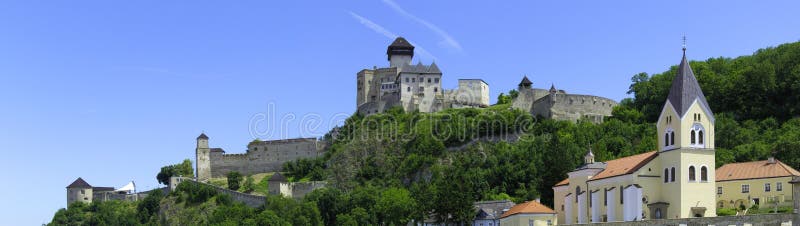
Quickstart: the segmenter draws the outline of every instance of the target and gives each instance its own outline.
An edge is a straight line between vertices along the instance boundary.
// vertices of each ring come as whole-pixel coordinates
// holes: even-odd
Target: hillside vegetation
[[[269,221],[275,224],[312,225],[352,225],[401,224],[433,217],[446,222],[465,222],[474,218],[473,201],[507,199],[519,202],[539,198],[547,205],[552,205],[552,185],[567,177],[567,173],[583,162],[582,157],[590,147],[599,162],[654,150],[656,146],[655,121],[664,103],[676,66],[662,73],[651,75],[643,73],[633,76],[629,92],[634,97],[623,101],[601,125],[582,121],[576,123],[535,118],[522,111],[509,109],[507,104],[484,109],[454,109],[428,114],[391,109],[385,113],[366,117],[355,115],[349,118],[344,125],[324,138],[332,144],[324,157],[288,162],[284,167],[286,175],[297,180],[328,180],[331,187],[315,191],[299,201],[270,197],[266,207],[255,209],[230,202],[213,193],[193,200],[193,188],[181,188],[179,192],[158,200],[158,214],[146,214],[149,208],[135,208],[148,200],[137,203],[90,204],[90,208],[79,206],[57,212],[52,223],[88,222],[101,216],[116,219],[108,224],[123,225],[128,223],[183,224],[205,223],[214,224],[257,224]],[[794,167],[800,167],[800,43],[790,43],[773,48],[761,49],[753,55],[734,58],[716,58],[690,63],[716,116],[717,165],[733,162],[765,159],[772,155]],[[119,211],[109,215],[103,205],[119,205]]]

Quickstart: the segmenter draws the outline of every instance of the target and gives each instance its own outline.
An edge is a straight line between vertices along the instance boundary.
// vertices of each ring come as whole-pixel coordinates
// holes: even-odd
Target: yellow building
[[[537,201],[528,201],[514,206],[503,214],[500,219],[500,225],[507,226],[548,226],[557,224],[556,213],[555,211],[542,204]]]
[[[769,157],[769,160],[739,163],[733,163],[724,165],[716,170],[716,181],[717,207],[738,209],[742,205],[748,208],[755,204],[761,207],[788,206],[792,206],[792,188],[789,182],[795,176],[800,176],[800,172],[778,160]]]
[[[590,149],[585,158],[585,164],[568,173],[568,178],[554,185],[554,202],[559,222],[566,224],[621,221],[637,221],[645,219],[663,219],[716,216],[714,128],[714,116],[686,58],[684,48],[684,54],[657,122],[659,150],[604,162],[595,162]]]

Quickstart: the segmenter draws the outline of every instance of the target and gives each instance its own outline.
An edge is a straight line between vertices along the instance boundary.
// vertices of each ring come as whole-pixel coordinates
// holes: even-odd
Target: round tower
[[[402,37],[397,37],[387,49],[387,59],[390,63],[390,67],[399,67],[403,65],[408,65],[410,64],[414,54],[414,46],[410,44],[407,40]]]
[[[210,151],[208,143],[208,136],[201,132],[201,135],[197,137],[196,158],[196,174],[198,181],[206,181],[211,178],[210,161]]]
[[[92,194],[93,190],[91,185],[90,185],[80,177],[72,183],[66,187],[67,191],[67,205],[68,205],[74,202],[78,202],[91,203],[92,201]]]

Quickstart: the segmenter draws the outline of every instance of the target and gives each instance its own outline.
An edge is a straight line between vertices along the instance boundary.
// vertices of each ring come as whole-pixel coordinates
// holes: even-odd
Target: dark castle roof
[[[522,80],[519,84],[519,86],[525,86],[527,87],[533,84],[527,77],[528,76],[524,76]]]
[[[408,55],[413,57],[414,49],[415,47],[408,42],[405,38],[401,37],[398,37],[388,46],[387,51],[387,60],[390,60],[391,55]]]
[[[678,113],[680,117],[684,116],[695,99],[709,111],[709,113],[713,119],[713,114],[711,111],[706,99],[690,66],[685,54],[685,48],[683,57],[672,83],[668,97],[668,100]]]
[[[198,136],[197,139],[206,139],[206,140],[210,138],[203,133],[200,133],[202,134]]]
[[[91,188],[93,187],[86,182],[86,181],[79,177],[78,179],[77,179],[65,188]]]

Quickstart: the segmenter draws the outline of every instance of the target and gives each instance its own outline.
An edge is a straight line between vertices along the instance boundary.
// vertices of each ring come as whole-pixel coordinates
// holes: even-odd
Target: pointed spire
[[[686,57],[684,47],[684,53],[680,64],[673,80],[668,97],[668,100],[678,113],[680,117],[684,116],[692,103],[696,100],[705,108],[709,111],[710,117],[713,121],[713,114],[702,91],[690,65]]]
[[[554,85],[555,84],[551,83],[551,87],[549,91],[549,92],[554,93],[558,92],[557,91],[557,90]]]
[[[519,84],[519,86],[524,87],[530,87],[533,83],[526,77],[528,76],[524,76],[522,80]]]
[[[585,156],[585,162],[586,164],[590,164],[595,162],[594,159],[595,156],[592,151],[590,146],[587,153]]]
[[[200,134],[197,138],[198,140],[203,139],[207,140],[210,138],[204,134],[204,132]]]
[[[438,67],[435,62],[434,60],[428,69],[428,72],[435,73],[441,73],[440,69]]]

